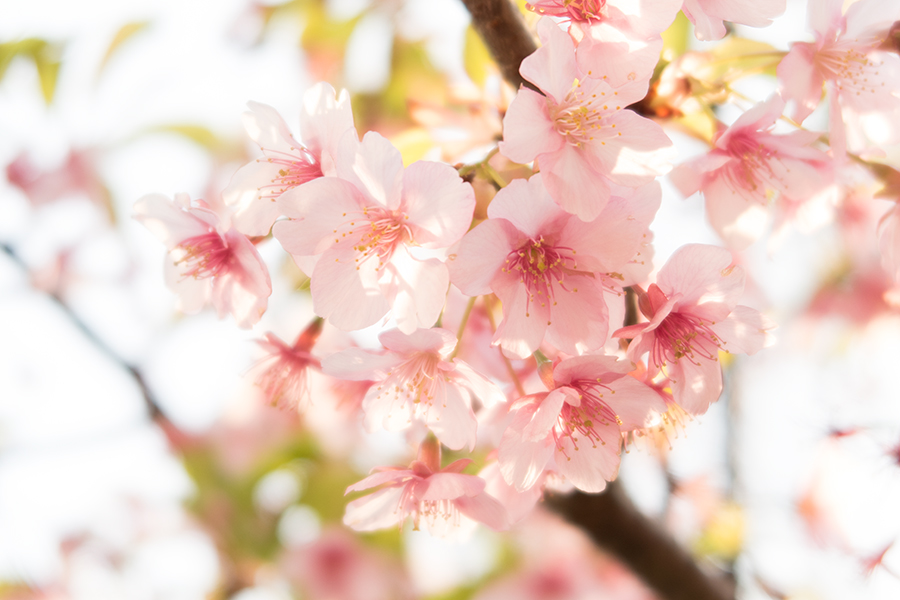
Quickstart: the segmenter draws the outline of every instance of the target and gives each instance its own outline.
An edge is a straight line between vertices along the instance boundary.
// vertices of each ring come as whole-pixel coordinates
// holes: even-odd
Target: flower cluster
[[[740,304],[746,277],[731,250],[697,243],[680,247],[659,270],[654,269],[651,226],[663,197],[658,179],[671,171],[677,154],[662,125],[635,105],[658,93],[661,34],[682,9],[701,40],[723,38],[727,21],[763,27],[784,9],[785,0],[534,0],[527,8],[544,16],[536,24],[542,46],[521,63],[521,74],[532,86],[520,88],[504,115],[497,156],[519,178],[490,180],[497,189],[476,202],[475,169],[422,160],[405,166],[399,150],[377,132],[356,133],[348,94],[319,83],[305,96],[299,141],[272,107],[252,102],[244,124],[263,155],[237,171],[219,203],[149,195],[136,204],[137,218],[161,238],[169,250],[168,276],[185,310],[197,310],[207,301],[245,327],[253,326],[264,312],[271,287],[266,267],[253,245],[273,237],[308,277],[315,320],[290,346],[269,333],[261,345],[268,353],[259,383],[270,403],[294,405],[309,395],[309,371],[353,383],[354,406],[368,430],[404,431],[419,456],[407,467],[382,467],[346,492],[377,491],[349,502],[344,523],[365,532],[410,520],[440,536],[471,520],[501,530],[520,518],[548,486],[598,492],[616,477],[625,442],[670,421],[705,413],[723,391],[722,353],[753,354],[770,343],[771,322],[757,310]],[[805,204],[833,189],[855,139],[829,153],[816,132],[778,129],[787,106],[800,121],[817,105],[824,84],[832,96],[832,119],[895,113],[899,97],[881,84],[900,64],[882,45],[885,29],[899,14],[873,16],[863,10],[876,0],[860,0],[842,14],[839,3],[827,2],[813,12],[816,43],[796,43],[778,68],[782,92],[750,108],[730,125],[714,123],[709,152],[675,167],[671,179],[684,194],[704,193],[709,221],[727,244],[737,250],[762,237],[771,212],[785,222]],[[381,325],[378,350],[345,345],[326,352],[316,343],[325,326],[347,332]],[[897,212],[885,216],[879,233],[886,266],[897,276]],[[464,458],[442,467],[441,446],[458,453],[484,447],[490,458],[480,475],[464,472],[473,461]],[[682,73],[685,87],[699,83]]]

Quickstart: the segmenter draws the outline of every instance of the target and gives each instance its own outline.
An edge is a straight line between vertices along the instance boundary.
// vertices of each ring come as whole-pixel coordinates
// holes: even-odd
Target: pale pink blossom
[[[894,22],[900,19],[900,4],[891,0],[862,0],[852,3],[844,13],[842,0],[816,0],[809,3],[810,22],[815,34],[816,42],[795,42],[777,69],[784,99],[795,102],[790,116],[801,122],[819,105],[825,82],[832,97],[832,135],[843,134],[841,120],[849,127],[859,125],[860,117],[877,116],[873,123],[883,144],[897,141],[900,137],[900,128],[894,123],[900,115],[900,94],[897,90],[897,83],[900,79],[900,56],[882,47]],[[861,146],[853,135],[846,140],[849,146],[857,149]]]
[[[530,356],[544,340],[570,355],[602,348],[608,333],[609,313],[604,295],[624,280],[623,270],[641,250],[644,237],[660,203],[660,189],[656,183],[634,190],[619,188],[596,219],[586,222],[560,209],[544,188],[545,177],[540,173],[529,180],[515,180],[497,194],[488,209],[489,218],[466,235],[449,264],[452,282],[465,294],[473,296],[495,293],[503,302],[503,316],[492,341],[501,347],[507,355],[522,358]]]
[[[525,163],[536,160],[544,177],[544,184],[552,197],[563,209],[586,221],[595,220],[609,200],[613,185],[635,188],[650,183],[655,177],[668,171],[672,144],[659,125],[625,108],[643,98],[647,90],[646,81],[627,81],[615,87],[603,78],[607,71],[615,71],[614,61],[595,65],[596,71],[582,71],[578,64],[573,40],[550,20],[542,19],[538,26],[544,45],[523,61],[520,70],[523,77],[536,85],[543,93],[522,87],[504,117],[504,139],[500,144],[500,152],[512,161]]]
[[[498,501],[484,492],[485,482],[480,477],[463,474],[462,470],[471,463],[471,459],[459,459],[441,470],[439,451],[420,451],[419,459],[412,462],[408,469],[390,467],[381,469],[359,482],[348,487],[346,493],[381,487],[376,492],[348,503],[343,522],[357,531],[370,531],[401,525],[410,517],[416,530],[423,526],[434,536],[447,537],[470,528],[474,522],[480,522],[495,530],[507,529],[508,524],[505,509]],[[422,447],[432,445],[427,441]]]
[[[650,321],[625,327],[613,333],[615,337],[632,339],[628,349],[628,357],[635,362],[647,353],[650,378],[663,369],[671,382],[674,400],[691,415],[703,414],[718,398],[723,388],[721,367],[718,361],[719,351],[753,354],[771,341],[767,332],[772,326],[766,318],[754,309],[737,304],[744,287],[744,274],[741,268],[734,265],[731,253],[725,249],[701,244],[689,244],[678,249],[659,272],[656,283],[639,293],[639,308]]]
[[[659,58],[662,47],[661,33],[670,26],[681,7],[683,0],[538,0],[525,6],[538,14],[555,17],[570,23],[569,33],[578,44],[577,56],[582,72],[592,71],[606,77],[605,81],[614,87],[632,81],[639,80],[648,83]]]
[[[170,261],[166,262],[166,282],[179,297],[179,307],[186,313],[198,312],[208,301],[215,306],[220,318],[230,312],[240,327],[249,327],[259,321],[267,306],[267,299],[272,290],[267,268],[253,245],[246,236],[224,221],[201,200],[192,203],[187,194],[176,194],[174,201],[163,195],[151,194],[141,198],[135,205],[136,218],[164,243],[169,252]]]
[[[256,379],[256,383],[262,390],[269,404],[292,408],[309,401],[308,372],[309,367],[320,368],[320,360],[310,353],[322,329],[322,319],[316,319],[300,333],[293,345],[289,345],[270,332],[265,333],[263,340],[257,340],[257,344],[267,352],[267,356],[259,362],[258,366],[263,367]]]
[[[343,529],[334,528],[324,531],[320,538],[308,545],[288,549],[281,559],[281,571],[309,598],[333,600],[396,600],[413,598],[412,585],[398,564],[389,560],[384,553],[369,548],[355,536]]]
[[[882,259],[882,265],[896,283],[900,283],[900,202],[895,202],[894,206],[880,219],[878,227],[878,244]]]
[[[723,21],[733,22],[754,27],[765,27],[771,24],[773,19],[784,13],[786,6],[786,0],[684,0],[683,12],[694,25],[696,37],[701,40],[717,40],[723,38],[727,31]],[[821,0],[811,0],[812,4]]]
[[[309,89],[304,96],[300,125],[302,142],[295,139],[284,120],[273,107],[257,102],[248,102],[250,112],[244,113],[244,124],[250,138],[260,146],[263,156],[238,170],[223,193],[224,203],[235,210],[234,223],[239,230],[250,236],[263,236],[268,234],[274,222],[280,215],[276,200],[284,192],[316,178],[335,175],[335,159],[339,144],[345,134],[356,136],[348,93],[344,90],[336,97],[335,91],[328,83],[319,83]]]
[[[795,210],[797,205],[811,198],[826,187],[833,178],[833,166],[827,155],[812,146],[818,139],[818,133],[800,130],[785,134],[775,134],[773,129],[784,108],[784,100],[776,95],[746,112],[727,129],[718,135],[710,152],[677,167],[670,175],[673,182],[686,197],[700,190],[704,195],[708,220],[730,246],[740,249],[747,246],[761,236],[769,221],[769,205],[776,201],[785,210]]]
[[[549,391],[522,397],[511,406],[512,419],[499,446],[498,460],[504,479],[518,490],[527,490],[537,483],[548,468],[560,472],[574,487],[587,492],[600,492],[618,473],[623,433],[646,425],[667,409],[657,393],[628,375],[633,364],[606,355],[586,355],[558,361],[545,378]]]
[[[298,261],[310,261],[311,290],[315,312],[341,330],[360,329],[374,324],[390,311],[400,330],[406,333],[434,324],[444,304],[449,278],[445,264],[446,248],[458,241],[469,227],[475,204],[474,191],[450,165],[420,161],[404,169],[399,151],[378,133],[368,132],[361,144],[348,135],[340,149],[336,177],[319,178],[282,194],[278,200],[281,211],[290,219],[277,222],[273,228],[275,236]]]
[[[387,352],[377,353],[355,348],[350,348],[329,356],[323,362],[323,371],[331,376],[349,380],[370,380],[374,382],[363,400],[366,425],[370,432],[381,428],[399,430],[408,428],[413,421],[423,422],[447,448],[458,450],[466,446],[471,452],[475,445],[477,422],[471,405],[474,397],[487,406],[504,402],[506,398],[498,387],[463,361],[449,359],[458,341],[447,329],[418,329],[411,336],[394,329],[383,333],[378,337]]]

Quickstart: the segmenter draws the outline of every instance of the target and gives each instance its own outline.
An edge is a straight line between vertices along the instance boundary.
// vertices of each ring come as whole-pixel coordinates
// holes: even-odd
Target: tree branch
[[[616,557],[662,597],[668,600],[734,600],[734,586],[724,578],[713,578],[702,571],[694,560],[668,533],[637,510],[618,482],[610,482],[603,494],[593,495],[578,492],[565,496],[548,496],[545,501],[546,506],[586,532],[597,545]]]
[[[519,67],[523,59],[534,52],[537,48],[535,41],[517,7],[509,0],[461,0],[472,16],[472,25],[484,42],[500,69],[505,80],[517,89],[522,85],[540,93],[539,89],[529,82],[523,79],[519,72]]]

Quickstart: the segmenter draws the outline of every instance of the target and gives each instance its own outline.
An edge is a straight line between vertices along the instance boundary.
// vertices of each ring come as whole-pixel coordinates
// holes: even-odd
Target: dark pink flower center
[[[661,366],[667,363],[674,363],[681,359],[685,358],[694,364],[699,366],[701,360],[718,360],[718,351],[722,349],[723,343],[709,326],[715,323],[706,323],[698,317],[690,314],[673,312],[668,315],[658,326],[654,331],[655,336],[650,358],[655,365]]]
[[[309,150],[303,147],[295,148],[291,146],[291,152],[263,149],[267,158],[258,160],[265,160],[280,167],[278,174],[270,183],[259,188],[259,199],[265,198],[273,201],[287,190],[312,180],[324,176],[319,162]]]
[[[768,147],[759,141],[757,136],[739,133],[729,140],[727,151],[735,160],[726,165],[727,173],[732,189],[756,191],[762,186],[773,190],[787,187],[782,176],[774,169],[775,165],[780,163],[777,150]],[[782,167],[781,171],[785,173],[786,169]]]
[[[182,274],[184,278],[191,277],[198,279],[208,278],[220,274],[223,270],[227,271],[229,267],[234,260],[233,253],[224,240],[217,232],[213,231],[186,239],[178,247],[186,253],[176,264],[185,265]]]
[[[604,17],[606,0],[537,0],[533,3],[527,3],[526,7],[530,10],[539,14],[565,18],[575,22],[594,21],[601,21]]]
[[[595,447],[607,444],[599,435],[596,429],[597,425],[606,426],[612,424],[622,424],[621,420],[603,398],[605,393],[616,393],[612,389],[602,383],[600,379],[576,379],[565,385],[578,391],[580,398],[580,406],[574,406],[568,403],[564,404],[553,432],[556,443],[557,449],[565,454],[565,450],[562,444],[562,438],[570,438],[576,450],[580,440],[585,439]]]
[[[585,275],[586,273],[577,271],[577,264],[574,256],[576,251],[569,247],[557,246],[547,242],[542,237],[537,240],[530,240],[524,245],[508,254],[503,272],[518,275],[528,291],[529,297],[528,303],[537,302],[544,307],[548,301],[556,305],[554,284],[568,292],[577,292],[577,287],[573,287],[567,278],[576,275]]]

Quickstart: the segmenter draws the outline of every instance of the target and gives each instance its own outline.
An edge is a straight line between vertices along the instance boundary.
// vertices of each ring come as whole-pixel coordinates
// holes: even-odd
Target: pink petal
[[[520,409],[514,413],[512,421],[503,434],[498,450],[498,460],[502,474],[506,482],[521,492],[535,485],[543,473],[545,468],[553,453],[554,443],[551,435],[539,441],[526,441],[523,436],[524,429],[531,423],[536,407],[528,406]]]
[[[504,219],[512,223],[515,228],[525,236],[532,239],[536,239],[542,235],[546,235],[548,229],[553,222],[568,215],[561,210],[544,188],[541,174],[535,174],[529,180],[515,179],[497,193],[488,208],[488,216],[492,219]]]
[[[710,404],[718,400],[723,388],[721,366],[718,361],[700,359],[699,364],[695,364],[689,360],[683,359],[669,366],[673,397],[678,404],[691,415],[698,415],[705,414]]]
[[[728,245],[736,250],[744,249],[762,236],[768,224],[768,212],[765,206],[746,198],[730,187],[725,177],[719,176],[710,180],[703,189],[707,217],[711,225]]]
[[[503,120],[504,139],[499,144],[500,153],[513,162],[524,164],[533,161],[540,153],[557,151],[566,143],[556,129],[553,121],[549,116],[546,97],[523,86],[511,103]]]
[[[793,44],[787,55],[782,59],[777,68],[777,76],[780,83],[780,91],[785,100],[794,102],[789,114],[796,122],[801,123],[809,116],[819,103],[822,96],[824,79],[814,64],[815,46],[808,43],[798,42]]]
[[[301,256],[320,254],[344,241],[346,245],[353,245],[349,238],[336,237],[335,230],[345,229],[344,225],[352,220],[355,215],[362,216],[361,210],[365,200],[361,193],[352,183],[337,178],[321,177],[286,192],[277,198],[277,205],[282,213],[290,218],[290,221],[278,221],[273,228],[273,233],[288,253]]]
[[[460,450],[466,447],[470,453],[474,448],[476,440],[477,422],[468,400],[468,395],[452,382],[448,382],[440,387],[444,393],[440,396],[436,395],[428,409],[426,423],[441,443],[451,450]]]
[[[466,363],[460,360],[454,360],[453,364],[455,367],[454,374],[460,384],[469,389],[474,397],[481,402],[484,407],[490,407],[500,403],[506,403],[506,396],[497,385],[476,371]]]
[[[475,196],[471,185],[463,181],[456,170],[448,165],[432,162],[418,161],[405,170],[403,177],[403,209],[407,216],[409,225],[413,228],[414,241],[421,246],[431,248],[441,248],[449,246],[459,240],[466,232],[470,226],[475,205]]]
[[[539,49],[521,61],[520,72],[523,77],[533,83],[557,102],[562,101],[572,88],[574,81],[581,76],[577,70],[574,44],[570,36],[563,31],[552,19],[542,18],[538,24],[538,31],[543,44]]]
[[[371,260],[362,262],[357,268],[353,254],[343,254],[330,252],[325,254],[317,264],[311,279],[311,291],[314,309],[317,315],[327,319],[336,327],[345,331],[360,329],[374,324],[390,310],[390,305],[383,295],[378,284],[380,272],[376,271],[377,263]]]
[[[392,314],[400,331],[409,334],[421,327],[431,327],[435,323],[443,308],[450,282],[447,268],[444,263],[436,259],[419,260],[409,254],[405,245],[395,251],[387,268],[392,275],[391,286],[393,293]]]
[[[550,308],[550,318],[546,333],[546,341],[565,353],[576,354],[596,350],[604,344],[608,336],[608,313],[602,288],[593,279],[586,277],[573,277],[566,280],[568,291],[557,285],[553,286],[554,294]]]
[[[596,380],[600,379],[604,384],[620,378],[632,370],[631,363],[624,361],[620,361],[614,356],[596,354],[592,355],[577,356],[565,359],[555,366],[553,373],[554,381],[559,385],[567,385],[574,380],[583,379]]]
[[[501,503],[487,494],[483,493],[473,497],[466,496],[458,498],[454,503],[462,514],[475,521],[482,523],[496,531],[502,531],[509,527],[507,511]]]
[[[604,146],[599,139],[587,147],[602,165],[603,172],[615,183],[629,187],[637,187],[649,183],[656,177],[667,173],[671,168],[671,162],[675,155],[674,148],[671,141],[659,125],[626,109],[622,109],[610,114],[607,118],[608,128]]]
[[[322,170],[325,175],[334,175],[336,171],[335,161],[342,136],[348,131],[353,131],[352,136],[356,137],[349,96],[347,90],[342,90],[340,96],[336,98],[335,90],[329,83],[321,82],[308,89],[304,95],[300,126],[301,136],[320,161]]]
[[[454,499],[464,496],[475,496],[484,491],[485,481],[476,476],[457,473],[438,472],[425,480],[427,487],[425,492],[419,497],[419,501],[430,501]]]
[[[399,508],[402,491],[401,487],[393,487],[377,491],[372,494],[355,500],[347,504],[343,521],[346,526],[358,531],[372,531],[399,524],[406,516]]]
[[[549,193],[564,210],[584,221],[591,221],[597,218],[609,200],[610,193],[606,178],[599,172],[603,167],[592,155],[582,149],[566,143],[559,151],[540,155],[540,166],[544,185]]]
[[[620,420],[619,426],[622,431],[647,427],[650,423],[650,419],[666,412],[667,408],[665,403],[657,392],[646,385],[629,376],[624,376],[609,384],[614,393],[605,394],[604,398],[609,405],[613,409]]]
[[[271,106],[259,102],[249,101],[248,106],[252,111],[243,113],[243,122],[248,135],[260,146],[265,149],[289,152],[292,146],[301,145],[295,141],[286,123],[279,113]]]
[[[161,194],[150,194],[142,197],[134,204],[135,219],[139,221],[164,243],[167,250],[171,250],[185,240],[211,231],[213,227],[206,221],[198,218],[192,213],[176,206],[170,198]]]
[[[560,472],[577,488],[588,493],[596,493],[605,489],[607,483],[616,477],[620,461],[619,452],[621,441],[619,427],[613,424],[594,423],[594,429],[605,443],[593,444],[590,440],[582,438],[577,441],[577,448],[570,437],[561,437],[559,442],[563,448],[556,451],[556,463]]]
[[[739,267],[733,266],[733,255],[727,250],[714,246],[702,244],[688,244],[678,249],[660,271],[657,283],[661,290],[670,298],[679,294],[678,307],[699,306],[708,303],[722,304],[730,309],[736,305],[743,291],[744,283],[744,271]]]
[[[325,374],[342,380],[359,381],[368,381],[382,379],[387,376],[388,372],[404,359],[393,353],[378,354],[355,347],[351,347],[325,357],[321,362],[322,370]]]
[[[769,344],[770,336],[767,332],[775,326],[757,310],[741,305],[735,307],[731,314],[725,319],[710,326],[723,343],[722,349],[731,353],[738,353],[753,354]]]
[[[538,442],[547,438],[558,421],[559,415],[566,400],[567,393],[562,389],[555,389],[548,393],[538,405],[535,411],[531,416],[531,420],[524,427],[521,432],[522,439],[527,442]]]
[[[441,354],[445,350],[454,348],[456,341],[456,337],[452,332],[439,328],[431,329],[418,329],[410,334],[406,334],[398,329],[394,329],[382,332],[379,336],[379,340],[384,347],[396,353],[407,355],[417,352],[424,352],[431,351]]]
[[[365,490],[387,484],[394,486],[399,486],[406,480],[419,479],[409,469],[402,469],[388,468],[388,469],[377,471],[371,474],[360,481],[349,486],[345,491],[345,495],[351,493]]]
[[[537,349],[544,337],[550,314],[549,307],[531,301],[527,288],[513,276],[500,277],[495,283],[495,293],[502,299],[504,316],[495,333],[492,343],[500,346],[507,355],[523,359],[528,357]]]
[[[358,145],[352,141],[350,136],[344,138],[339,154],[337,169],[337,176],[354,184],[369,200],[368,204],[374,204],[392,210],[398,209],[400,205],[403,170],[402,158],[398,150],[386,139],[376,132],[370,130]],[[349,146],[346,140],[350,140]]]
[[[509,253],[517,247],[523,237],[512,224],[504,219],[489,219],[481,223],[466,235],[461,242],[457,251],[447,262],[451,280],[467,296],[485,295],[491,293],[491,283],[504,265]]]

